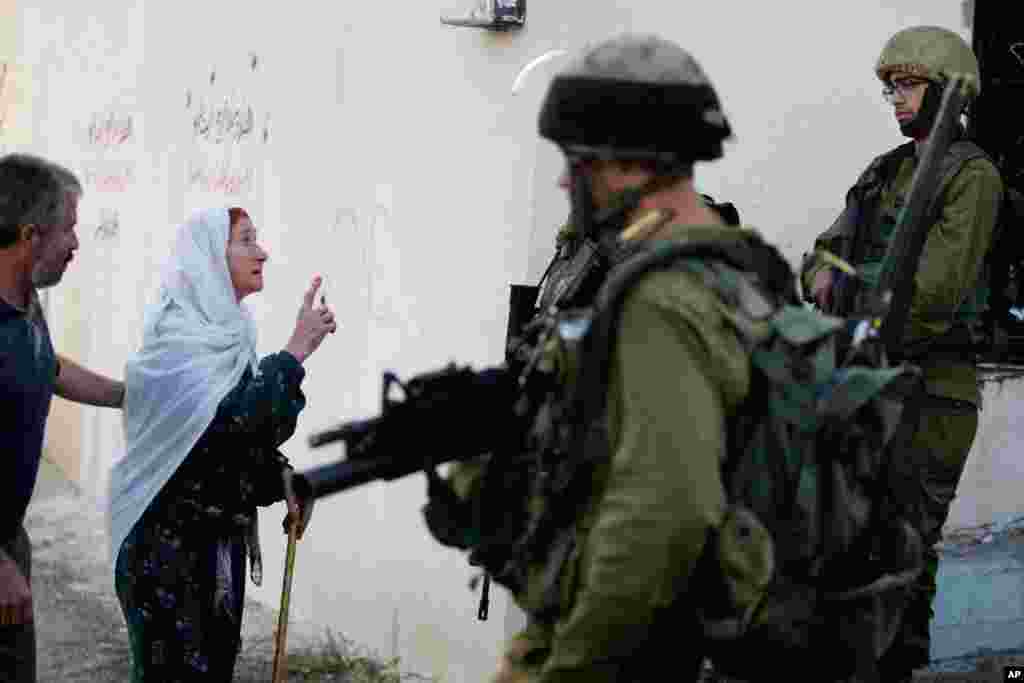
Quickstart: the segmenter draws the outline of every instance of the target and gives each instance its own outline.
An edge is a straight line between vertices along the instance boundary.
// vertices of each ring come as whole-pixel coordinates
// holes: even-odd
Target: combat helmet
[[[972,49],[962,37],[953,31],[937,26],[916,26],[899,31],[887,41],[876,63],[875,72],[880,80],[886,83],[893,72],[900,71],[938,83],[943,83],[955,74],[966,76],[968,91],[972,98],[978,96],[981,87],[979,62]]]
[[[692,166],[693,162],[714,160],[722,156],[722,142],[731,136],[731,129],[721,109],[718,97],[701,67],[689,53],[673,42],[648,34],[622,34],[585,49],[553,79],[539,117],[539,134],[560,146],[569,155],[594,158],[647,160],[672,166]]]

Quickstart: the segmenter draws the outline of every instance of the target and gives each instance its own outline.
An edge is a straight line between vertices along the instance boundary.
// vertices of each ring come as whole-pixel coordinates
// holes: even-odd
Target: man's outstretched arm
[[[102,407],[121,408],[123,404],[125,388],[123,382],[114,380],[94,372],[76,363],[65,356],[58,355],[60,369],[55,384],[55,390],[58,396],[73,402]]]

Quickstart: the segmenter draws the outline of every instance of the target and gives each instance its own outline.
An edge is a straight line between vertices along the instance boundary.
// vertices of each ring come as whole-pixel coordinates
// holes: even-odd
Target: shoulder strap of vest
[[[895,176],[901,163],[914,155],[914,147],[915,143],[911,141],[876,157],[868,166],[858,179],[851,191],[858,195],[857,199],[862,199],[867,191],[881,186]]]
[[[863,190],[888,181],[897,173],[900,165],[904,160],[914,155],[915,142],[911,141],[875,158],[859,179],[855,187]],[[966,138],[961,138],[953,143],[940,163],[941,187],[945,187],[965,163],[976,158],[988,158],[987,154],[974,142]]]
[[[929,210],[932,222],[937,219],[941,208],[941,198],[949,184],[967,162],[977,158],[990,158],[976,143],[962,136],[952,144],[940,162],[939,174],[940,179],[935,196],[932,198]],[[902,162],[915,154],[915,142],[910,141],[876,158],[862,175],[850,192],[856,194],[858,199],[863,201],[869,191],[880,187],[895,177]],[[861,234],[854,236],[854,250],[863,249]],[[853,254],[856,263],[860,261],[860,254]],[[865,211],[869,215],[875,213],[872,208]]]
[[[940,187],[945,188],[952,179],[966,163],[977,158],[985,158],[991,160],[987,153],[973,141],[963,138],[953,143],[942,160],[940,167],[942,182]]]
[[[883,182],[890,180],[897,173],[900,166],[905,160],[912,157],[915,153],[915,141],[910,141],[879,157],[882,177]]]
[[[949,185],[966,163],[978,158],[985,158],[991,160],[987,153],[974,142],[966,138],[962,138],[953,142],[945,155],[940,162],[939,173],[941,179],[929,208],[932,222],[938,219],[941,214],[942,204],[940,200],[945,193]]]
[[[862,195],[867,190],[885,183],[896,175],[901,163],[915,154],[915,141],[910,141],[874,159],[860,177],[851,191],[858,191]],[[965,163],[976,158],[988,156],[977,144],[966,138],[961,138],[953,143],[941,162],[940,168],[942,180],[940,187],[944,187]]]

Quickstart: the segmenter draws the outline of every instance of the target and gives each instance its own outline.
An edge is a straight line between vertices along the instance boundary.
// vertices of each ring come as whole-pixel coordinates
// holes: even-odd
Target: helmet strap
[[[585,238],[591,236],[595,207],[592,192],[592,184],[589,176],[585,169],[572,162],[574,158],[570,157],[570,189],[571,211],[570,221],[576,234]]]
[[[621,231],[629,217],[637,209],[644,198],[674,184],[684,177],[683,173],[673,170],[659,170],[654,176],[640,186],[628,188],[617,194],[608,206],[596,212],[594,216],[592,229],[596,235]]]

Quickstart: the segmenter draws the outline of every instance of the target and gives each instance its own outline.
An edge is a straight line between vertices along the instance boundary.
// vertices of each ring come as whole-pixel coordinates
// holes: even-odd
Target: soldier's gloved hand
[[[529,673],[518,668],[511,660],[508,656],[503,655],[500,660],[498,669],[492,678],[490,683],[530,683],[530,678]]]
[[[812,285],[811,295],[814,300],[821,310],[828,310],[831,300],[835,276],[834,268],[828,267],[816,272]]]

